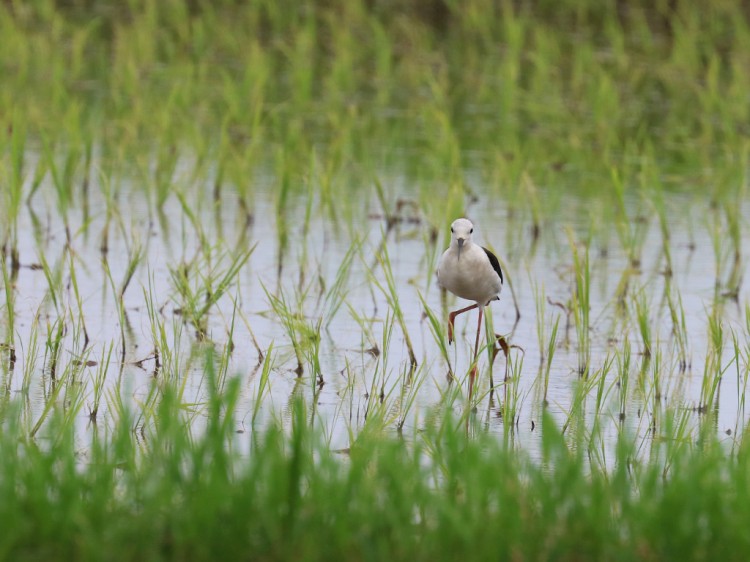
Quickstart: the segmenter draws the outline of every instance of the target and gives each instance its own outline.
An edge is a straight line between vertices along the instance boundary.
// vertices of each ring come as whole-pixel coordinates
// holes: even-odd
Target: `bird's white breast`
[[[484,305],[490,301],[497,298],[502,288],[502,281],[492,266],[484,250],[476,244],[471,244],[462,249],[459,260],[457,249],[452,247],[445,251],[440,260],[438,267],[438,281],[441,286],[460,297]]]

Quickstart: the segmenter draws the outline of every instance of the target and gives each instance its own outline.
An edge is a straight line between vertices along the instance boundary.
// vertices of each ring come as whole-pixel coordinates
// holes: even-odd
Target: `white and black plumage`
[[[474,243],[471,239],[475,228],[470,221],[461,217],[451,224],[451,244],[441,257],[438,265],[437,276],[439,285],[457,296],[475,302],[471,306],[449,313],[448,338],[452,344],[455,316],[478,307],[479,312],[474,352],[474,364],[470,379],[470,397],[472,392],[474,379],[476,372],[476,359],[484,307],[494,300],[498,300],[503,286],[503,274],[497,257],[487,249]]]

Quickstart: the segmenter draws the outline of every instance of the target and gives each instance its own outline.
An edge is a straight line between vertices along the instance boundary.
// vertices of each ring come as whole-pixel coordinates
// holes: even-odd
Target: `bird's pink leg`
[[[473,365],[470,374],[469,401],[471,401],[473,394],[473,390],[474,382],[478,372],[477,361],[478,349],[479,337],[480,339],[481,324],[483,313],[483,307],[479,307],[477,331],[475,342],[474,354],[473,361]]]
[[[455,317],[462,313],[463,313],[478,307],[478,304],[475,304],[459,310],[449,313],[448,330],[448,343],[451,344],[454,340],[453,336],[454,328]]]
[[[478,345],[480,337],[481,325],[483,314],[483,307],[479,307],[478,321],[474,352],[474,361],[476,362],[478,351]]]

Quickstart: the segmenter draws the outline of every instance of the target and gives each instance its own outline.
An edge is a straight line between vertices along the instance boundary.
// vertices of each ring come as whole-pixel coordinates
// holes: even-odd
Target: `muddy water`
[[[281,244],[273,197],[259,192],[251,210],[251,223],[230,194],[218,205],[190,190],[185,198],[198,219],[204,238],[214,249],[256,246],[236,281],[208,315],[208,343],[200,343],[185,318],[169,272],[201,255],[201,238],[176,197],[170,197],[159,214],[138,186],[123,185],[111,212],[95,185],[86,201],[77,200],[66,218],[60,215],[53,190],[45,185],[19,215],[19,252],[22,265],[15,283],[17,364],[3,375],[14,396],[22,396],[24,370],[31,374],[26,406],[29,420],[38,418],[51,394],[52,374],[43,343],[58,320],[66,326],[56,377],[84,358],[92,365],[76,369],[75,380],[86,388],[84,405],[78,417],[82,440],[93,430],[88,414],[93,405],[93,378],[98,368],[107,368],[106,389],[97,417],[97,425],[111,423],[113,415],[105,396],[117,389],[135,411],[168,373],[156,366],[152,323],[147,312],[147,298],[152,299],[175,361],[172,372],[184,385],[185,414],[199,428],[205,421],[202,405],[207,394],[203,357],[208,344],[221,354],[234,330],[229,372],[243,381],[236,423],[238,432],[249,431],[259,385],[261,356],[273,345],[270,387],[261,404],[258,427],[277,419],[287,424],[290,399],[301,394],[309,404],[312,422],[323,427],[334,448],[347,447],[382,392],[391,417],[387,427],[394,432],[401,416],[407,436],[444,412],[446,392],[458,388],[465,395],[476,312],[458,317],[457,343],[449,348],[449,364],[442,358],[419,297],[439,316],[467,304],[450,296],[443,302],[433,273],[448,232],[439,232],[437,246],[431,247],[430,229],[417,210],[407,207],[400,222],[388,232],[375,201],[350,224],[333,224],[314,210],[305,228],[305,199],[293,200],[285,213],[286,244]],[[645,233],[639,268],[633,268],[612,225],[601,225],[590,246],[590,373],[613,363],[604,380],[603,406],[596,412],[596,388],[587,393],[582,415],[589,430],[598,419],[604,442],[612,442],[623,429],[646,444],[669,408],[683,413],[694,427],[707,422],[730,444],[747,420],[739,401],[744,389],[732,360],[731,331],[735,330],[742,349],[747,345],[744,312],[747,284],[740,284],[737,301],[717,297],[716,281],[728,278],[733,260],[725,259],[719,274],[709,229],[714,219],[708,203],[673,195],[667,201],[673,274],[666,274],[661,235],[655,217],[646,216],[640,224]],[[576,331],[565,309],[574,293],[572,240],[582,253],[595,218],[585,202],[572,201],[542,223],[535,240],[529,218],[511,211],[501,200],[480,200],[467,208],[479,243],[490,246],[500,255],[513,291],[506,285],[502,300],[490,305],[495,331],[508,336],[517,377],[508,384],[519,400],[513,421],[504,409],[504,387],[489,395],[489,357],[480,357],[481,398],[472,417],[474,430],[496,433],[533,452],[537,449],[542,411],[537,306],[541,299],[546,341],[556,318],[560,325],[545,408],[562,424],[568,419],[581,379]],[[265,291],[284,298],[301,321],[314,328],[322,316],[319,354],[323,385],[319,385],[306,361],[300,377],[290,336],[270,304]],[[726,340],[721,366],[727,366],[711,416],[697,412],[708,344],[708,316],[719,301]],[[374,256],[386,244],[402,314],[419,365],[411,381],[417,397],[405,415],[399,397],[411,365],[402,328],[395,321],[386,346],[383,333],[393,309],[379,285],[386,286],[383,270]],[[688,338],[687,368],[683,369],[674,345],[673,324],[664,298],[667,283],[681,296]],[[124,296],[126,325],[122,328],[105,261],[117,286],[126,276],[127,256],[140,244],[145,254]],[[343,286],[344,302],[332,317],[325,303],[339,267],[355,240],[362,242]],[[647,304],[653,344],[651,358],[645,356],[635,320],[633,296],[638,290]],[[49,296],[49,283],[39,266],[43,257],[62,277],[56,305]],[[623,397],[621,360],[626,339],[632,349],[627,394]],[[500,353],[492,370],[493,381],[501,384],[506,362]],[[618,305],[618,292],[627,283],[625,301],[630,320]],[[90,340],[86,346],[75,328],[82,318]],[[459,416],[465,409],[465,399],[460,397],[449,407]],[[729,238],[720,236],[720,251],[729,256]],[[73,280],[77,283],[83,306],[76,301]],[[195,266],[208,275],[206,259]],[[32,348],[32,333],[39,334],[39,346]],[[107,364],[105,351],[112,344],[114,350]],[[521,316],[517,324],[513,293]],[[655,371],[659,376],[658,392],[653,384]],[[101,250],[105,230],[108,251]],[[210,262],[222,264],[215,252]]]

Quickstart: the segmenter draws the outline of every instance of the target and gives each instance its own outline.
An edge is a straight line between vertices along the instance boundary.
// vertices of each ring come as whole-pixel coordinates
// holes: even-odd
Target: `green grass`
[[[450,560],[460,551],[475,558],[668,560],[741,559],[749,546],[746,528],[748,455],[744,446],[731,456],[710,436],[699,446],[678,447],[666,441],[657,444],[653,456],[665,455],[671,468],[665,478],[662,473],[665,461],[639,464],[627,439],[619,440],[610,471],[591,470],[583,448],[572,451],[554,423],[545,416],[537,430],[543,434],[541,457],[533,460],[483,433],[470,440],[448,415],[440,425],[430,425],[408,443],[374,434],[361,438],[346,455],[329,450],[319,431],[311,429],[305,403],[296,400],[288,433],[275,426],[261,432],[236,433],[235,409],[239,380],[234,379],[212,398],[205,426],[199,433],[180,421],[179,404],[166,392],[144,448],[132,438],[127,411],[118,425],[95,435],[85,456],[77,455],[74,430],[57,415],[40,442],[17,438],[19,404],[13,401],[6,406],[0,447],[2,464],[0,520],[5,528],[0,543],[2,559],[29,560],[47,556],[84,560],[213,560],[219,557],[266,559],[364,559],[369,557],[426,560]]]

